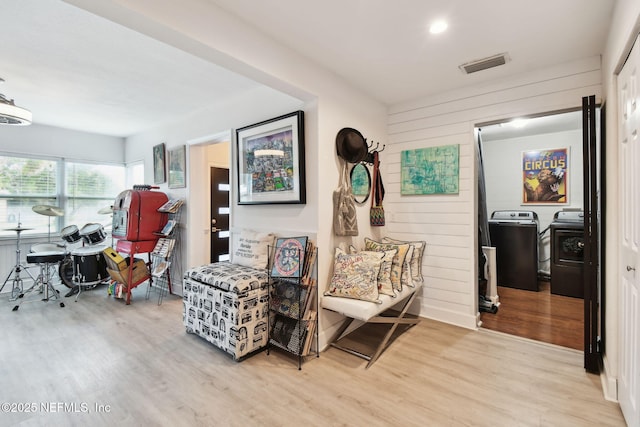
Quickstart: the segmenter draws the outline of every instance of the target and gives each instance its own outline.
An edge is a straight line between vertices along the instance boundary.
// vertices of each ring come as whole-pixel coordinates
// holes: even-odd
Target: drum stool
[[[22,298],[31,292],[37,289],[40,293],[44,292],[44,297],[42,301],[48,302],[51,297],[55,297],[55,299],[60,300],[60,292],[54,288],[51,282],[50,268],[52,264],[58,263],[64,259],[65,255],[63,252],[56,252],[49,251],[45,252],[36,252],[27,254],[27,263],[32,264],[38,264],[40,268],[40,272],[32,287],[18,297]],[[20,303],[13,308],[13,311],[17,311],[20,307]],[[65,307],[64,303],[60,301],[59,303],[60,307]]]

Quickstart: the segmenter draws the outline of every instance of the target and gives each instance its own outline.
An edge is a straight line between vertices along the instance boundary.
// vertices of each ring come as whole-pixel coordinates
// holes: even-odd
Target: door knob
[[[214,233],[222,230],[216,227],[212,227],[211,230],[212,233]]]
[[[628,265],[626,267],[627,272],[628,271],[633,271],[637,270],[635,268]]]

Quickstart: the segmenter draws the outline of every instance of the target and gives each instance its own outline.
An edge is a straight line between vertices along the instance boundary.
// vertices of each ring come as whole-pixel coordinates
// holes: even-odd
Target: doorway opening
[[[481,310],[480,318],[482,327],[488,329],[582,351],[584,347],[583,252],[584,196],[582,111],[570,111],[523,119],[480,125],[476,128],[483,166],[486,210],[486,234],[495,252],[495,279],[492,298],[497,307],[497,312]]]
[[[231,192],[229,167],[210,166],[210,216],[211,222],[210,245],[210,263],[225,261],[230,261],[229,249],[230,239],[230,196]],[[216,145],[215,148],[224,150],[229,148],[223,146]]]
[[[189,160],[190,204],[188,209],[189,223],[193,225],[188,229],[188,259],[190,265],[202,265],[210,263],[215,256],[216,260],[224,260],[229,252],[229,230],[232,225],[232,212],[233,189],[232,180],[233,172],[231,151],[232,131],[226,131],[218,134],[205,136],[189,141]],[[225,182],[216,183],[220,179],[215,170],[221,171],[228,177]],[[214,236],[217,241],[215,248],[213,244]],[[224,214],[224,218],[219,217],[218,214]]]

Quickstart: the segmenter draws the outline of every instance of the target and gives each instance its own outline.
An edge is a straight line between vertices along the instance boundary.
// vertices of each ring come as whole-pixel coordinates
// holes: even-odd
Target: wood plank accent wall
[[[386,187],[385,208],[387,215],[386,233],[396,238],[411,240],[419,239],[427,242],[423,265],[425,286],[420,297],[420,315],[464,327],[475,328],[477,324],[476,253],[477,238],[475,145],[474,126],[480,123],[554,111],[580,108],[582,96],[594,94],[601,99],[601,82],[600,57],[593,57],[522,74],[518,77],[475,86],[393,106],[388,111],[388,142],[386,152],[381,154],[382,169]],[[404,196],[400,194],[400,151],[460,143],[460,182],[458,195],[436,195]]]

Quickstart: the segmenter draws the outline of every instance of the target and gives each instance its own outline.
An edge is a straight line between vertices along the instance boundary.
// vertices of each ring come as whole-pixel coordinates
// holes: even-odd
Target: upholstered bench
[[[423,240],[408,242],[385,238],[380,242],[365,238],[364,251],[359,251],[352,245],[347,252],[338,247],[335,250],[333,275],[329,286],[322,299],[322,307],[347,317],[330,345],[369,361],[367,369],[373,364],[387,347],[393,334],[400,324],[412,326],[420,322],[418,317],[405,317],[407,312],[424,282],[422,275],[422,258],[426,244]],[[366,354],[339,344],[343,338],[365,323],[374,323],[391,325],[389,329],[372,354]],[[391,307],[400,311],[391,311]]]
[[[421,319],[413,317],[409,318],[405,317],[407,311],[416,296],[421,284],[414,287],[405,286],[395,297],[384,295],[380,296],[380,303],[375,303],[354,299],[331,296],[322,297],[322,308],[344,315],[346,319],[338,331],[336,337],[330,345],[341,350],[362,358],[369,361],[366,368],[370,367],[378,358],[387,347],[390,339],[399,325],[416,325]],[[340,344],[340,340],[354,331],[356,329],[349,329],[354,321],[360,321],[360,326],[369,323],[387,324],[392,325],[377,346],[373,355],[364,354]],[[398,311],[390,313],[390,309],[399,304]]]
[[[236,360],[240,359],[266,346],[268,341],[268,275],[266,269],[260,269],[223,262],[219,262],[189,269],[185,272],[183,282],[183,321],[187,332],[196,334],[228,353]]]

